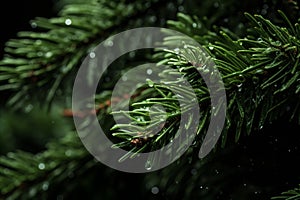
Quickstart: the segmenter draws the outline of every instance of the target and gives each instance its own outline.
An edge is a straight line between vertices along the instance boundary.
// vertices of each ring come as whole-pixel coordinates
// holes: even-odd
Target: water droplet
[[[24,110],[27,114],[28,113],[32,111],[33,107],[33,106],[34,105],[30,104],[26,106]]]
[[[92,52],[89,54],[90,58],[93,58],[91,59],[95,58],[96,55],[95,52]]]
[[[72,151],[70,150],[66,150],[65,153],[66,156],[69,157],[72,155]]]
[[[46,58],[48,58],[52,57],[53,53],[51,52],[47,52],[45,55]]]
[[[196,25],[198,24],[194,23],[191,25],[195,28],[198,26]]]
[[[159,192],[159,188],[155,186],[151,188],[151,192],[154,194],[158,194]]]
[[[175,48],[174,51],[176,54],[179,54],[180,49],[179,48]]]
[[[244,24],[243,23],[239,23],[238,26],[239,29],[243,29],[244,28]],[[247,40],[246,37],[245,40]]]
[[[112,47],[114,43],[113,42],[112,40],[107,40],[106,42],[105,40],[104,46]]]
[[[156,16],[152,16],[149,18],[150,22],[156,22],[157,19]]]
[[[36,188],[32,188],[31,190],[30,188],[29,195],[31,197],[35,196],[37,192]]]
[[[213,50],[215,48],[212,46],[207,47],[211,50]]]
[[[40,170],[44,170],[45,168],[45,164],[43,163],[39,163],[38,167]]]
[[[66,19],[65,22],[66,25],[68,26],[72,24],[72,23],[71,19]]]
[[[219,3],[217,2],[216,2],[213,4],[215,8],[218,8],[219,7]]]
[[[153,87],[154,86],[154,82],[152,80],[148,79],[146,79],[147,83],[149,87]]]
[[[261,12],[262,15],[266,15],[267,14],[267,10],[266,9],[262,9]]]
[[[130,59],[131,58],[134,58],[135,56],[135,52],[133,51],[132,50],[129,54]]]
[[[242,83],[237,85],[238,89],[238,92],[241,92],[242,90],[242,86],[243,84]]]
[[[280,46],[281,46],[281,42],[277,40],[275,43],[275,45]]]
[[[263,7],[264,9],[268,9],[270,7],[266,4],[264,4]]]
[[[146,170],[151,170],[152,169],[152,165],[150,161],[148,159],[147,162],[146,161],[145,166]]]
[[[68,70],[67,66],[62,66],[60,70],[62,73],[66,73]]]
[[[48,190],[49,186],[49,184],[50,183],[47,182],[43,183],[42,188],[43,191],[44,189],[44,191]]]
[[[245,188],[247,185],[245,182],[244,184],[243,184]]]
[[[200,189],[203,189],[203,186],[200,186]]]
[[[152,69],[147,69],[147,71],[146,71],[148,75],[151,75],[152,73]]]
[[[261,38],[256,39],[260,42],[262,42],[264,40]]]
[[[183,12],[184,11],[184,7],[183,6],[179,6],[178,9],[178,11]]]
[[[41,45],[42,43],[42,41],[40,40],[36,40],[35,43],[37,45]]]
[[[37,28],[37,23],[36,22],[32,22],[31,25],[32,28]]]
[[[176,8],[174,4],[175,3],[171,3],[171,2],[167,4],[167,8],[172,11],[173,10],[177,9]]]
[[[210,72],[210,70],[208,69],[204,69],[203,72],[204,73],[206,74]]]

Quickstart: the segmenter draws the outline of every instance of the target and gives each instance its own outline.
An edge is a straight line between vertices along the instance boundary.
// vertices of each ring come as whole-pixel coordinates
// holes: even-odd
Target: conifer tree
[[[291,132],[298,132],[300,123],[300,12],[297,1],[285,0],[246,1],[242,4],[232,0],[177,1],[137,0],[133,2],[125,0],[114,1],[100,0],[61,0],[57,5],[60,9],[56,17],[48,18],[38,17],[30,22],[33,30],[19,32],[16,39],[10,39],[6,44],[4,57],[0,63],[0,95],[9,96],[1,112],[11,113],[1,117],[1,152],[7,153],[0,158],[0,199],[118,199],[123,198],[142,199],[300,199],[299,184],[299,137]],[[100,81],[94,99],[96,107],[89,106],[85,113],[72,109],[72,91],[77,72],[87,56],[94,57],[93,51],[98,44],[111,36],[130,29],[149,26],[167,28],[182,33],[196,41],[208,54],[202,57],[203,51],[192,44],[186,44],[184,48],[132,51],[113,62]],[[111,148],[121,148],[130,153],[119,156],[119,162],[135,159],[140,153],[153,151],[171,143],[169,156],[187,149],[183,155],[170,165],[157,171],[143,174],[133,174],[117,171],[97,161],[84,146],[73,123],[73,118],[83,118],[83,127],[90,123],[89,115],[97,115],[98,121],[113,144]],[[199,159],[198,154],[208,129],[211,116],[220,110],[210,105],[210,92],[206,83],[195,69],[211,76],[213,71],[205,71],[206,59],[212,60],[220,73],[226,94],[227,105],[225,123],[216,146],[206,157]],[[129,101],[131,108],[127,111],[112,110],[111,106],[115,101],[120,106],[124,101],[112,98],[115,84],[128,70],[145,61],[155,63],[163,78],[176,73],[177,81],[161,80],[160,84],[148,80],[130,96],[127,92],[121,97]],[[197,114],[201,116],[192,144],[186,148],[185,144],[190,138],[183,132],[175,136],[183,114],[189,116],[185,128],[192,126],[195,117],[187,105],[184,109],[178,105],[178,97],[170,92],[170,87],[182,94],[182,101],[191,94],[182,86],[187,79],[194,90],[200,109]],[[26,121],[27,116],[36,116],[30,120],[59,121],[50,135],[43,135],[37,124],[28,131],[21,121]],[[162,45],[175,46],[186,40],[182,35],[167,31]],[[33,148],[10,145],[8,140],[22,142],[21,137],[25,140],[38,138],[40,144]],[[158,134],[140,133],[140,127],[144,125],[161,127]],[[158,155],[148,159],[150,165],[144,165],[148,169],[160,159]],[[177,149],[172,149],[172,140],[177,137],[182,142]],[[122,124],[114,121],[112,115],[132,121]],[[19,127],[22,134],[17,135],[8,127]],[[281,152],[284,141],[288,147],[286,154]],[[87,80],[93,80],[94,71],[88,74]],[[151,108],[156,115],[151,117]],[[164,119],[164,124],[159,122]]]

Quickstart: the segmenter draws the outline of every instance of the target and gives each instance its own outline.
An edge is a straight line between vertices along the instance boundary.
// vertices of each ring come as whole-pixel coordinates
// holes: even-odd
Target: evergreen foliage
[[[218,193],[227,185],[226,181],[234,172],[225,173],[222,177],[211,178],[210,162],[227,157],[237,149],[235,145],[243,138],[261,130],[267,125],[286,117],[292,122],[300,123],[300,103],[299,99],[300,87],[300,16],[297,1],[284,1],[283,11],[271,12],[267,15],[244,13],[243,23],[231,19],[229,25],[221,19],[228,17],[232,19],[237,17],[228,16],[225,10],[236,4],[231,1],[222,4],[217,1],[205,1],[206,8],[219,6],[223,8],[213,16],[204,11],[205,17],[192,8],[191,3],[161,1],[153,0],[145,2],[139,0],[132,2],[123,0],[117,1],[95,0],[86,1],[78,0],[61,1],[63,7],[58,17],[49,19],[37,18],[30,23],[35,30],[19,33],[18,38],[8,41],[5,49],[6,55],[0,63],[0,91],[8,91],[12,96],[6,104],[20,112],[31,101],[36,100],[44,107],[51,109],[51,104],[61,98],[64,103],[69,98],[75,73],[84,57],[102,40],[119,31],[135,27],[156,25],[165,26],[183,33],[191,37],[204,47],[220,72],[225,86],[227,98],[227,108],[226,123],[217,147],[208,157],[201,160],[197,157],[203,138],[208,126],[211,112],[209,92],[204,82],[192,67],[196,66],[204,73],[212,73],[205,71],[205,60],[199,61],[200,49],[190,45],[182,49],[166,50],[158,49],[143,56],[137,52],[134,57],[137,61],[146,59],[157,62],[157,66],[166,65],[177,70],[177,74],[190,81],[196,93],[200,107],[201,122],[198,126],[197,135],[193,144],[179,160],[170,166],[158,172],[137,178],[141,182],[146,183],[147,188],[158,182],[165,192],[160,198],[194,199],[199,198],[211,199],[235,197],[241,199],[251,197],[237,192],[233,195]],[[87,174],[95,172],[98,168],[108,177],[118,178],[113,170],[106,169],[92,158],[82,145],[74,130],[70,130],[60,139],[54,140],[47,145],[45,150],[36,154],[18,150],[0,158],[0,197],[7,199],[47,199],[56,195],[56,191],[64,193],[65,197],[72,198],[71,192],[83,185],[73,183],[64,191],[58,188],[65,183],[70,183],[70,179],[84,179]],[[113,74],[110,80],[102,82],[104,89],[97,91],[96,100],[98,106],[96,110],[98,118],[105,126],[106,130],[115,142],[114,147],[120,147],[135,152],[144,152],[154,150],[170,142],[179,124],[179,115],[190,110],[180,110],[175,96],[163,84],[144,83],[150,86],[138,91],[131,102],[131,110],[127,112],[113,112],[123,117],[130,117],[132,124],[114,124],[111,120],[111,112],[108,101],[113,87]],[[139,125],[149,124],[151,120],[149,110],[153,104],[167,108],[167,122],[159,134],[154,136],[137,134]],[[293,189],[271,199],[300,199],[299,189]],[[170,35],[163,40],[165,45],[171,46],[182,42],[183,38],[177,35]],[[206,190],[196,193],[197,182],[203,182],[202,177],[216,190]],[[131,58],[123,58],[114,65],[122,64],[123,68],[114,70],[121,71],[132,66]],[[188,96],[187,90],[181,89],[179,80],[170,84],[177,90]],[[65,116],[76,116],[76,111],[65,110]],[[157,117],[161,118],[164,114],[164,110],[156,109]],[[138,145],[132,142],[142,137],[148,137]],[[111,190],[105,198],[116,198]],[[162,77],[174,71],[162,70]],[[277,9],[276,3],[269,3],[271,9]],[[146,198],[151,199],[147,193],[141,192]],[[120,160],[131,159],[124,155]],[[189,9],[191,13],[184,13],[184,9]],[[190,171],[193,175],[190,180],[188,175]],[[157,158],[149,158],[152,163]],[[170,19],[165,22],[157,19]],[[71,106],[69,102],[63,106]],[[160,125],[159,119],[155,125]],[[187,186],[183,188],[178,185]]]

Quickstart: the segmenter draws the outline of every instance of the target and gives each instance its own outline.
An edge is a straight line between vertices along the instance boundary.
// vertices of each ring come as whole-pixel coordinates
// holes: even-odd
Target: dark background
[[[1,24],[0,33],[0,57],[3,58],[3,51],[4,45],[7,40],[11,38],[15,38],[18,31],[25,30],[30,30],[31,28],[29,21],[34,18],[38,16],[43,17],[50,17],[56,14],[53,9],[54,1],[50,0],[34,0],[20,1],[13,0],[15,1],[10,1],[4,0],[6,1],[1,1],[0,6],[0,26]]]

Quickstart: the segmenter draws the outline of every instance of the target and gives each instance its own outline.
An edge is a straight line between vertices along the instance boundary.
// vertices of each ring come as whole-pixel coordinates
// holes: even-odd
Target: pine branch
[[[223,131],[221,144],[224,146],[228,137],[232,134],[237,142],[242,134],[249,134],[257,129],[261,129],[265,123],[271,123],[282,116],[295,120],[300,124],[299,105],[299,63],[300,54],[299,49],[299,24],[292,25],[282,12],[280,13],[286,21],[286,28],[275,25],[268,20],[258,15],[253,16],[248,14],[245,15],[251,20],[254,27],[249,28],[251,31],[246,38],[240,39],[232,33],[227,30],[223,29],[215,33],[209,32],[203,35],[192,35],[198,30],[190,30],[190,36],[195,38],[200,43],[209,51],[223,76],[223,80],[226,85],[228,104],[227,122]],[[184,175],[190,172],[178,172],[175,180],[170,179],[162,181],[157,181],[173,195],[172,190],[176,194],[188,199],[195,194],[191,191],[199,190],[199,184],[193,185],[203,179],[203,174],[207,173],[202,165],[200,169],[193,177],[192,186],[188,187],[184,194],[178,192],[179,188],[174,183],[179,183],[182,185],[189,185],[189,176],[185,182],[180,182]],[[182,71],[189,68],[191,64],[184,50],[175,50],[172,52],[168,51],[163,54],[166,59],[161,63],[168,64],[172,67],[176,67]],[[192,27],[192,24],[197,24],[202,23],[188,16],[180,16],[178,21],[169,23],[171,27],[180,31],[181,28]],[[298,189],[296,189],[285,193],[276,199],[299,199]],[[198,137],[197,142],[184,157],[192,158],[199,149],[194,146],[198,146],[202,139]],[[166,41],[176,43],[181,42],[180,38],[176,39],[176,36],[172,36]],[[172,172],[167,171],[168,175],[160,175],[160,177],[169,177]],[[206,197],[216,195],[211,192],[208,194],[202,194]],[[218,181],[217,184],[212,184],[214,188],[223,181]],[[199,164],[208,160],[197,161]],[[190,72],[186,76],[193,76]],[[291,108],[293,108],[292,112],[287,111]],[[219,190],[215,189],[213,191],[217,192]],[[224,181],[228,184],[228,180]],[[188,160],[183,158],[184,161]]]
[[[18,151],[14,153],[10,153],[5,157],[0,157],[0,198],[11,199],[32,199],[38,196],[41,198],[43,193],[56,184],[60,183],[69,178],[71,173],[74,175],[79,175],[95,164],[88,153],[83,147],[79,139],[74,132],[71,132],[58,142],[53,142],[47,145],[47,150],[41,153],[34,155],[22,151]]]
[[[36,198],[43,199],[47,199],[50,197],[46,193],[49,191],[55,194],[55,188],[60,187],[65,182],[71,179],[78,177],[87,172],[90,168],[94,167],[98,164],[84,147],[75,130],[65,133],[64,138],[48,143],[46,146],[46,150],[40,153],[34,155],[23,151],[10,152],[5,156],[0,157],[0,198],[8,199],[12,200],[17,199],[31,199]],[[87,117],[95,111],[101,119],[105,121],[107,126],[112,126],[107,122],[110,102],[107,100],[111,93],[110,91],[103,91],[98,95],[95,98],[98,103],[97,110],[90,109],[83,113],[78,113],[69,110],[65,110],[64,115],[67,117]]]
[[[293,120],[300,120],[299,111],[299,99],[300,83],[299,74],[300,44],[299,39],[300,31],[299,24],[294,25],[281,13],[286,21],[286,28],[276,25],[260,16],[247,15],[254,27],[246,38],[241,39],[226,29],[220,29],[214,32],[209,31],[211,27],[204,29],[205,24],[195,17],[179,14],[177,22],[169,22],[170,27],[182,31],[194,38],[207,49],[217,65],[221,73],[227,90],[228,108],[227,123],[222,135],[222,146],[226,143],[227,134],[233,131],[236,142],[244,132],[249,134],[254,130],[262,127],[265,123],[270,122],[282,115],[286,115]],[[117,5],[112,2],[92,1],[91,5],[81,2],[66,6],[60,17],[50,20],[38,19],[31,25],[46,29],[46,33],[19,33],[24,39],[9,42],[7,51],[9,55],[1,63],[0,71],[5,73],[0,74],[1,89],[19,90],[10,103],[22,105],[20,100],[40,87],[47,90],[50,82],[51,87],[47,100],[51,102],[54,94],[64,78],[97,41],[99,36],[104,38],[106,32],[114,32],[116,24],[122,24],[124,18],[134,16],[137,9],[141,14],[144,7],[136,9],[135,5],[122,2]],[[67,169],[73,171],[84,165],[86,170],[92,161],[73,133],[58,143],[52,143],[46,151],[35,156],[24,152],[12,153],[0,160],[1,170],[0,188],[4,198],[18,199],[22,196],[26,197],[28,190],[33,191],[28,194],[30,199],[49,186],[43,182],[51,179],[55,183],[67,178],[63,172]],[[116,125],[114,129],[120,128],[124,129],[112,135],[124,140],[115,146],[131,149],[135,151],[154,149],[169,142],[178,124],[178,116],[183,112],[188,112],[189,108],[180,111],[175,101],[175,96],[169,93],[167,88],[162,85],[154,84],[149,81],[147,85],[151,88],[139,94],[132,104],[133,109],[125,115],[133,117],[135,124]],[[190,80],[200,77],[191,70],[197,58],[191,59],[190,51],[183,49],[178,50],[161,52],[155,56],[163,60],[160,62],[178,70],[178,74]],[[143,125],[149,122],[149,109],[154,103],[169,107],[166,127],[157,137],[151,136],[143,139],[137,134],[138,124]],[[199,103],[206,106],[209,102],[209,94],[202,80],[191,81],[196,90]],[[210,115],[210,108],[201,110],[202,121],[198,128],[197,146],[201,143]],[[166,38],[165,42],[169,44],[181,42],[181,38],[173,36]],[[116,10],[122,10],[127,9],[121,20],[116,19]],[[178,86],[181,81],[172,83],[176,90],[186,91]],[[287,114],[286,107],[295,107],[294,112]],[[93,8],[101,5],[107,8],[100,11]],[[197,53],[202,53],[198,49],[191,46],[188,48]],[[158,119],[163,114],[162,110],[156,109]],[[101,25],[96,19],[103,21],[104,16],[109,19]],[[110,105],[101,103],[98,108]],[[101,108],[97,116],[101,119]],[[171,71],[163,71],[162,75],[167,74]],[[193,151],[189,151],[188,155],[194,155]],[[70,37],[75,33],[77,37]],[[93,21],[84,21],[91,18]],[[95,28],[87,24],[95,25]],[[190,95],[185,91],[184,95]]]
[[[265,123],[270,123],[281,116],[286,116],[293,120],[300,122],[299,107],[299,100],[300,84],[299,80],[300,40],[300,28],[299,24],[292,25],[284,13],[278,11],[286,22],[287,28],[278,26],[259,15],[245,14],[255,28],[251,28],[247,37],[240,39],[226,29],[222,29],[215,33],[204,30],[204,34],[195,36],[194,33],[199,33],[197,24],[202,24],[196,19],[179,13],[178,22],[169,22],[171,28],[178,30],[189,30],[190,36],[194,38],[206,48],[212,56],[222,76],[227,92],[228,106],[227,121],[222,136],[222,146],[224,146],[227,139],[227,133],[235,132],[235,141],[237,142],[242,134],[250,134],[253,130],[262,129]],[[166,126],[158,135],[148,138],[147,133],[141,135],[137,134],[137,125],[149,124],[149,109],[154,103],[169,108],[166,122],[172,122],[173,127],[178,127],[179,119],[173,117],[172,113],[180,113],[180,109],[176,104],[175,96],[169,93],[164,84],[173,85],[175,89],[179,90],[184,94],[187,90],[179,88],[180,82],[166,82],[162,84],[147,84],[156,90],[156,98],[146,98],[141,102],[132,104],[133,110],[126,113],[133,121],[128,126],[116,124],[113,129],[119,128],[119,132],[114,133],[115,137],[119,136],[127,141],[119,144],[136,151],[136,147],[129,142],[136,138],[147,137],[147,139],[140,148],[147,146],[155,147],[159,144],[167,144],[171,139],[174,131]],[[199,58],[192,56],[202,54],[201,50],[188,45],[186,49],[178,49],[161,52],[157,55],[165,57],[159,64],[169,65],[173,69],[177,69],[180,76],[187,78],[196,89],[199,104],[201,108],[207,108],[209,94],[203,81],[199,81],[197,73],[190,70],[196,64],[197,69],[204,71],[205,61],[199,61]],[[210,109],[202,109],[200,115],[204,121],[199,125],[197,144],[202,141],[204,131],[208,124]],[[173,35],[165,39],[165,44],[171,46],[182,42],[183,38],[179,36]],[[291,114],[285,110],[290,107],[296,108]],[[161,74],[175,73],[165,70]],[[143,113],[133,117],[132,113]],[[157,115],[163,116],[163,112]],[[188,112],[188,109],[181,112]]]
[[[35,32],[22,32],[18,33],[19,39],[13,39],[7,42],[5,50],[6,54],[5,58],[0,62],[0,90],[9,90],[15,93],[8,103],[19,108],[24,105],[24,101],[36,96],[42,91],[48,91],[45,100],[47,106],[51,103],[55,95],[57,90],[61,89],[61,84],[86,55],[96,44],[113,33],[118,29],[126,28],[130,24],[129,21],[137,18],[145,12],[148,8],[159,5],[157,0],[146,4],[142,1],[131,3],[122,0],[117,2],[113,1],[99,1],[95,0],[87,1],[73,1],[65,5],[57,18],[48,19],[38,18],[31,22],[32,27],[39,30]],[[38,97],[43,100],[43,95]]]
[[[279,196],[273,197],[270,199],[277,199],[292,200],[296,200],[300,198],[300,188],[294,188],[296,189],[289,190],[285,192],[284,192]]]

